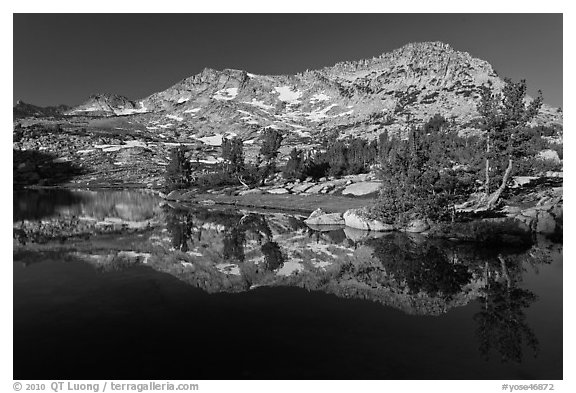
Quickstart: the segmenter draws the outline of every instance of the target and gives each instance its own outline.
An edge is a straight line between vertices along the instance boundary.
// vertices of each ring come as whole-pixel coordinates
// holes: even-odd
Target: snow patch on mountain
[[[323,93],[316,93],[318,94],[314,94],[310,99],[311,104],[312,103],[316,103],[322,101],[328,101],[331,99],[330,96],[327,95]]]
[[[198,139],[207,145],[214,146],[221,146],[222,144],[223,135],[221,134],[217,134],[213,136],[203,137]]]
[[[96,111],[100,111],[101,109],[102,108],[94,107],[85,107],[87,108],[77,109],[70,111],[70,113],[91,112]]]
[[[349,110],[351,111],[344,112],[334,116],[335,117],[340,117],[347,116],[351,115],[354,111],[355,110]]]
[[[276,87],[274,88],[279,95],[278,99],[281,101],[286,102],[290,104],[296,104],[300,103],[300,102],[299,98],[302,96],[302,92],[298,90],[294,90],[289,86],[279,86],[281,87]]]
[[[261,109],[270,110],[274,108],[274,106],[268,105],[263,102],[265,101],[260,101],[253,98],[251,102],[244,102],[247,104],[255,106],[261,108]]]
[[[238,94],[238,88],[234,87],[233,88],[229,88],[218,90],[212,97],[213,99],[220,100],[226,100],[224,101],[233,100]]]
[[[333,108],[334,107],[339,106],[336,104],[332,104],[320,110],[317,110],[312,112],[307,116],[309,120],[316,122],[320,121],[323,119],[328,117],[327,112]]]
[[[201,108],[194,108],[186,110],[182,113],[195,113],[201,110]]]
[[[166,115],[166,117],[171,119],[179,121],[183,121],[185,119],[182,117],[180,117],[176,115],[172,115],[168,114],[170,115]]]

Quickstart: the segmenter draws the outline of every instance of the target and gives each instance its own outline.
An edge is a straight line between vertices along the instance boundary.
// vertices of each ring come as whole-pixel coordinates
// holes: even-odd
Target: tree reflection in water
[[[472,277],[466,265],[459,263],[447,255],[446,250],[440,248],[430,241],[422,239],[416,240],[408,235],[396,234],[387,238],[374,240],[370,242],[374,250],[374,254],[381,262],[386,272],[400,282],[405,282],[411,293],[424,292],[432,296],[439,296],[445,298],[449,298],[461,291],[463,286],[469,283]]]
[[[480,343],[479,348],[484,358],[488,359],[491,352],[496,351],[500,356],[502,362],[508,361],[521,362],[523,355],[522,348],[524,344],[533,351],[536,358],[538,351],[538,341],[534,333],[527,323],[524,310],[537,300],[537,296],[530,291],[518,287],[522,272],[520,268],[523,261],[518,258],[506,257],[500,254],[491,263],[485,262],[484,277],[485,284],[482,290],[483,295],[479,300],[482,304],[482,310],[475,315],[474,319],[478,324],[477,333]],[[530,259],[534,259],[531,253],[527,253]]]
[[[183,252],[187,252],[190,248],[188,243],[191,239],[193,223],[193,215],[189,212],[172,210],[168,210],[166,216],[166,225],[168,230],[171,235],[171,241],[174,248]]]
[[[264,256],[265,264],[265,269],[268,271],[273,271],[282,267],[285,261],[285,258],[281,251],[279,244],[272,241],[270,241],[261,246],[261,250]]]
[[[235,211],[213,211],[202,209],[177,210],[169,208],[165,210],[167,227],[170,234],[173,247],[179,251],[187,252],[194,240],[192,236],[193,232],[198,232],[197,239],[201,241],[202,224],[209,223],[222,226],[224,233],[222,253],[224,260],[241,263],[245,262],[245,245],[248,238],[254,240],[259,244],[263,244],[262,251],[268,266],[281,266],[283,261],[278,243],[271,242],[273,235],[265,216],[251,213],[241,214]]]
[[[528,250],[526,245],[516,249],[471,243],[456,243],[400,233],[394,233],[378,239],[363,240],[359,242],[372,250],[373,258],[344,262],[335,272],[323,272],[321,276],[302,276],[314,288],[314,279],[318,279],[317,289],[325,288],[322,282],[332,282],[332,290],[349,285],[365,285],[375,291],[376,298],[389,290],[390,285],[405,288],[404,294],[418,311],[427,312],[427,299],[433,298],[441,301],[429,305],[468,302],[476,297],[482,304],[481,311],[472,317],[476,323],[480,351],[487,359],[492,352],[498,353],[502,361],[522,362],[524,346],[538,354],[538,340],[528,324],[525,312],[537,299],[536,294],[519,287],[526,265],[536,270],[540,264],[549,262],[546,252],[534,247]],[[225,261],[241,264],[243,273],[251,271],[245,278],[257,282],[259,275],[276,271],[284,265],[286,258],[279,240],[275,241],[270,225],[278,225],[274,220],[269,222],[266,216],[254,213],[241,214],[237,211],[178,211],[170,210],[167,215],[167,226],[172,238],[172,246],[181,251],[188,251],[193,241],[192,234],[197,231],[199,240],[203,224],[219,225],[217,231],[223,231],[222,244],[222,256]],[[306,241],[342,244],[355,243],[349,247],[357,249],[357,242],[342,237],[344,232],[332,231],[314,232]],[[247,241],[258,244],[264,260],[263,270],[245,266],[245,250]],[[420,303],[419,294],[426,294]]]
[[[227,232],[223,240],[223,255],[225,260],[229,260],[233,259],[240,263],[244,262],[245,258],[244,249],[244,245],[246,241],[246,234],[244,229],[239,227],[234,227]]]
[[[480,353],[487,359],[493,351],[498,353],[502,362],[510,361],[521,362],[523,357],[523,348],[527,347],[534,352],[535,357],[538,353],[538,340],[527,322],[525,310],[537,300],[537,296],[530,291],[519,287],[525,265],[537,269],[539,264],[550,262],[549,255],[540,249],[518,250],[493,249],[476,245],[454,245],[451,249],[445,245],[441,247],[435,245],[441,243],[426,239],[414,240],[408,236],[399,234],[387,238],[371,241],[375,256],[381,261],[386,273],[399,282],[405,283],[411,293],[424,292],[431,296],[439,296],[448,299],[462,291],[462,287],[475,279],[482,283],[480,290],[481,296],[478,300],[482,303],[481,311],[474,315],[473,319],[477,324],[477,332]]]

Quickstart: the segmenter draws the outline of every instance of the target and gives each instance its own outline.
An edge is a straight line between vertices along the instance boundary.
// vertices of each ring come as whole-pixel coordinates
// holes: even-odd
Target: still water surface
[[[14,192],[14,379],[520,379],[562,379],[562,246],[540,238],[533,246],[502,247],[449,242],[399,234],[374,234],[342,228],[308,228],[299,215],[212,207],[163,205],[156,196],[141,191],[47,191]]]

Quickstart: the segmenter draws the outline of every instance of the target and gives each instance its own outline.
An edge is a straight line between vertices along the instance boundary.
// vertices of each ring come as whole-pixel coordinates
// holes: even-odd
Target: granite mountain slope
[[[399,133],[406,131],[410,125],[421,124],[437,113],[457,123],[463,131],[474,130],[474,120],[479,116],[476,109],[482,85],[500,89],[505,85],[489,63],[456,50],[442,42],[425,42],[410,44],[372,59],[339,63],[331,67],[290,75],[257,75],[241,70],[227,69],[220,71],[207,68],[198,74],[185,79],[165,90],[135,101],[116,95],[94,95],[85,103],[69,111],[68,115],[101,116],[129,116],[133,122],[153,132],[163,133],[171,130],[203,141],[208,144],[219,145],[223,136],[238,135],[248,144],[255,143],[260,132],[267,127],[284,131],[288,141],[313,145],[322,137],[342,137],[350,135],[372,139],[385,129]],[[562,112],[545,104],[534,123],[562,126]]]

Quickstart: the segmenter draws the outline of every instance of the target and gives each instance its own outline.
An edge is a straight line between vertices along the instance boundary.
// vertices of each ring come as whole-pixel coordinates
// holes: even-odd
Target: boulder
[[[509,216],[514,216],[520,213],[521,212],[521,208],[517,206],[503,206],[505,207],[501,210]]]
[[[325,186],[325,185],[321,183],[321,184],[316,185],[306,190],[307,193],[319,193]]]
[[[243,190],[239,192],[240,197],[241,196],[248,195],[258,195],[263,194],[263,191],[257,188],[252,189],[244,190]]]
[[[563,172],[552,171],[548,171],[545,173],[546,177],[557,178],[563,178]]]
[[[342,192],[343,195],[351,194],[357,196],[362,196],[374,193],[379,191],[381,187],[381,182],[357,182],[359,183],[354,183],[346,187]]]
[[[305,182],[295,186],[292,188],[292,192],[297,193],[305,192],[305,191],[314,186],[314,184],[313,183],[309,183]]]
[[[165,196],[165,199],[169,201],[176,201],[180,200],[182,196],[182,192],[178,190],[173,190]]]
[[[420,233],[425,231],[429,229],[430,227],[426,221],[425,220],[415,219],[417,220],[412,220],[404,229],[404,231],[412,233]]]
[[[359,175],[355,175],[351,180],[354,182],[364,182],[368,180],[370,178],[370,174],[357,174]]]
[[[538,210],[537,210],[534,208],[528,208],[530,209],[523,210],[521,213],[523,216],[528,217],[535,219],[536,218],[538,214]]]
[[[185,200],[189,201],[192,200],[197,193],[196,191],[191,191],[193,190],[185,192],[181,195],[180,200]]]
[[[365,214],[359,209],[349,209],[344,213],[343,218],[344,216],[345,225],[353,228],[372,231],[391,231],[395,229],[393,225],[384,223],[382,221],[365,217]]]
[[[320,208],[318,208],[312,212],[308,218],[309,219],[315,218],[323,215],[328,214]]]
[[[512,188],[519,187],[523,187],[528,186],[533,182],[539,179],[538,177],[534,176],[514,176],[513,179],[513,183]]]
[[[556,204],[548,211],[552,214],[557,218],[563,216],[563,205],[561,204]]]
[[[533,222],[535,221],[535,217],[528,217],[521,214],[519,214],[513,217],[513,218],[518,221],[522,222],[524,224],[529,228],[532,228],[533,226]]]
[[[271,194],[286,194],[290,192],[285,188],[275,188],[273,189],[269,189],[267,192]]]
[[[556,229],[556,221],[554,217],[551,213],[544,211],[540,211],[537,218],[536,227],[535,231],[538,233],[547,234],[553,234]]]
[[[560,163],[561,161],[558,154],[555,150],[549,149],[545,149],[547,150],[540,151],[538,154],[537,158],[544,160],[551,161],[555,163]]]
[[[344,221],[342,217],[341,213],[326,213],[320,209],[316,209],[304,222],[309,225],[344,225]]]

